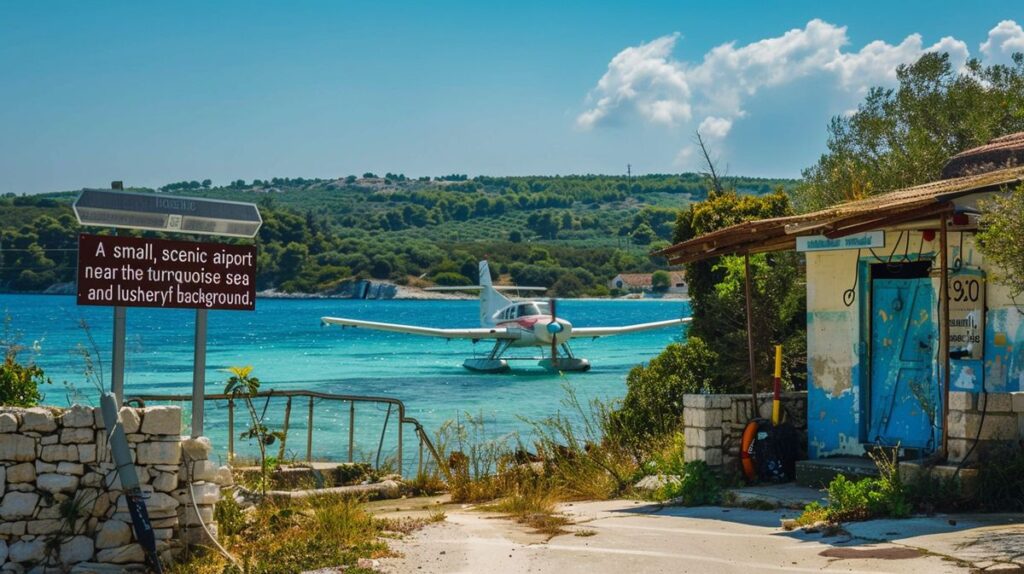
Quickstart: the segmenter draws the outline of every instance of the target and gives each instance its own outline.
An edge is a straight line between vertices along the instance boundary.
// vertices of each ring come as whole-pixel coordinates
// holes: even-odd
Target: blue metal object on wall
[[[867,442],[934,450],[938,436],[938,418],[941,414],[941,396],[936,366],[937,330],[934,315],[935,304],[931,280],[927,278],[910,279],[875,279],[872,283],[870,415]]]

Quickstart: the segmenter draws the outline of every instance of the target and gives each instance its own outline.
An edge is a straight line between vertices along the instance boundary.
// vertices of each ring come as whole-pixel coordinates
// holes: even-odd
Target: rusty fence
[[[263,408],[264,414],[271,399],[284,399],[284,415],[278,447],[279,459],[284,458],[289,438],[289,427],[292,420],[293,407],[306,408],[305,461],[313,462],[315,406],[324,402],[347,404],[348,408],[347,448],[347,460],[352,463],[355,458],[355,441],[358,404],[370,404],[387,407],[374,459],[374,467],[379,468],[386,434],[394,412],[397,419],[396,463],[400,473],[404,474],[403,444],[405,427],[410,425],[418,441],[416,468],[418,474],[424,471],[424,449],[442,473],[446,468],[424,428],[417,419],[406,416],[404,403],[398,398],[336,394],[305,390],[273,390],[256,393],[253,397],[254,401],[261,399],[265,400]],[[203,402],[217,401],[226,402],[227,416],[227,449],[229,462],[235,458],[235,414],[236,404],[240,399],[228,394],[206,394]],[[148,402],[187,402],[192,400],[192,394],[138,394],[127,399],[125,403],[143,406]]]

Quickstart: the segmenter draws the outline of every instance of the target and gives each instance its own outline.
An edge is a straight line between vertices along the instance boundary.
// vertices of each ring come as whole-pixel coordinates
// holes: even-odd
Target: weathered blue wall
[[[808,418],[809,457],[862,454],[867,421],[870,366],[868,360],[869,264],[878,261],[869,251],[861,252],[858,265],[858,250],[807,253]],[[974,247],[973,234],[966,233],[962,241],[957,232],[950,235],[950,259],[981,270],[989,277],[985,286],[987,308],[983,346],[984,360],[958,360],[952,362],[951,390],[981,391],[982,375],[987,391],[1024,391],[1024,316],[1010,297],[1007,289],[992,279],[980,253]],[[904,245],[895,256],[913,259],[934,259],[939,240],[923,241],[920,232],[905,232]],[[899,239],[901,232],[886,232],[886,247],[875,250],[878,256],[887,258]],[[843,292],[853,288],[856,295],[851,305],[844,304]],[[941,363],[936,356],[935,378],[939,380]],[[938,278],[933,281],[937,295]]]

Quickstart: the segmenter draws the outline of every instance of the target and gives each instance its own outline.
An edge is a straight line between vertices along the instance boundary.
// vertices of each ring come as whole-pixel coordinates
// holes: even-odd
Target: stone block
[[[199,523],[195,509],[191,504],[185,506],[180,521],[183,526],[194,526],[199,525]],[[214,506],[199,506],[199,512],[198,516],[201,517],[204,523],[208,524],[212,523],[214,516]]]
[[[684,423],[685,427],[705,428],[720,427],[723,421],[723,409],[716,409],[684,408]]]
[[[6,433],[0,435],[0,461],[7,461],[16,462],[31,461],[36,458],[36,442],[34,438],[18,434]]]
[[[130,544],[119,547],[100,550],[96,555],[96,559],[102,563],[116,564],[139,563],[144,562],[145,556],[143,549],[139,544]]]
[[[39,445],[47,445],[56,444],[60,442],[60,436],[56,434],[50,434],[43,436],[39,437]],[[29,433],[32,434],[38,434],[36,433]]]
[[[11,562],[41,562],[45,557],[45,541],[39,537],[31,540],[20,540],[9,545],[8,557]]]
[[[1012,414],[1004,414],[1002,413],[993,415],[991,413],[986,415],[981,431],[980,440],[1013,441],[1020,438],[1017,416]]]
[[[949,396],[949,411],[970,411],[975,410],[977,398],[977,394],[972,392],[960,391],[950,391]]]
[[[83,463],[92,463],[97,461],[97,448],[95,444],[78,444],[79,460]]]
[[[0,433],[9,433],[16,432],[19,425],[19,421],[17,415],[12,412],[2,412],[0,415]]]
[[[194,462],[184,462],[178,474],[184,480],[190,479],[194,482],[204,481],[209,482],[214,482],[218,471],[218,466],[214,461],[208,460],[201,460]],[[191,471],[191,476],[188,472]]]
[[[93,540],[88,536],[74,536],[60,545],[59,554],[60,561],[66,566],[86,561],[92,558],[94,551]]]
[[[710,448],[705,450],[705,461],[708,465],[714,467],[723,465],[723,454],[721,448]]]
[[[32,517],[39,501],[39,495],[34,492],[8,492],[4,496],[0,505],[0,517],[6,521],[22,518],[28,518]]]
[[[719,429],[710,429],[690,428],[688,427],[684,429],[684,436],[686,445],[696,447],[720,447],[722,443],[722,431]]]
[[[6,473],[7,467],[3,466],[0,466],[0,498],[6,493],[6,488],[7,482]]]
[[[84,465],[79,463],[67,462],[60,462],[57,466],[57,473],[78,476],[82,476],[84,473]]]
[[[18,429],[22,432],[35,431],[33,432],[48,433],[54,431],[57,427],[53,413],[50,409],[41,407],[36,407],[21,410],[21,423]]]
[[[151,483],[155,491],[164,492],[170,492],[177,488],[178,479],[176,474],[171,473],[155,472],[153,477]]]
[[[183,437],[180,442],[183,454],[186,459],[194,461],[208,459],[211,453],[213,448],[209,438],[202,436],[195,438],[187,438]]]
[[[1010,393],[984,393],[978,396],[978,402],[977,411],[986,411],[986,414],[999,413],[1008,413],[1013,412],[1012,397]]]
[[[127,545],[131,540],[132,533],[129,525],[124,522],[113,520],[107,520],[97,532],[95,546],[98,549],[104,549],[115,548]]]
[[[220,489],[216,484],[203,482],[204,483],[196,483],[192,485],[192,489],[197,504],[202,505],[215,505],[220,499]]]
[[[136,433],[139,431],[140,423],[140,417],[139,412],[137,409],[130,407],[122,407],[119,413],[123,428],[126,434]]]
[[[73,493],[78,487],[79,480],[76,476],[72,476],[55,473],[50,473],[37,476],[36,483],[38,489],[52,493],[64,492],[69,493]]]
[[[157,406],[144,409],[141,427],[141,432],[146,434],[165,435],[172,435],[177,436],[181,434],[182,423],[181,414],[181,408],[174,406]]]
[[[1024,390],[1020,391],[1012,392],[1008,393],[1011,398],[1012,410],[1016,413],[1024,413]]]
[[[137,464],[156,464],[179,465],[181,458],[181,443],[177,442],[147,442],[138,444],[136,451],[136,460]]]
[[[27,521],[26,527],[28,535],[49,535],[54,534],[60,531],[62,523],[62,521],[56,518],[46,518],[44,519],[40,519]],[[55,516],[58,513],[54,512]]]
[[[0,565],[6,563],[8,555],[8,545],[6,540],[0,539]]]
[[[63,461],[74,462],[79,462],[78,450],[76,445],[55,444],[42,447],[40,458],[44,461],[54,463]]]
[[[60,434],[60,442],[67,444],[94,443],[95,441],[94,431],[90,428],[64,428]]]
[[[94,427],[94,409],[84,405],[73,405],[62,414],[60,418],[61,425],[66,428]]]
[[[19,537],[25,535],[26,531],[26,521],[18,521],[6,520],[4,521],[0,521],[0,536],[15,537]]]

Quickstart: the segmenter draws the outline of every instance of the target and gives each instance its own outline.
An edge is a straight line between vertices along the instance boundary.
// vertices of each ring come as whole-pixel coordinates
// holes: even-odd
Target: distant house
[[[621,291],[634,292],[651,292],[653,289],[652,274],[627,274],[623,273],[615,276],[608,284],[609,289],[617,289]],[[675,294],[686,294],[688,289],[685,279],[685,274],[680,271],[669,272],[670,280],[670,286],[667,292]]]

